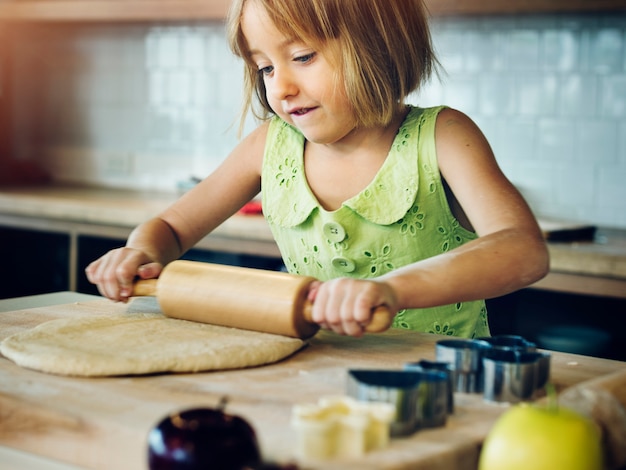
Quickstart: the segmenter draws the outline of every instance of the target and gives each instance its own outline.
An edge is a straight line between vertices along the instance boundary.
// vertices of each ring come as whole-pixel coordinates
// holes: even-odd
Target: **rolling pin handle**
[[[157,283],[158,279],[143,279],[135,282],[133,286],[132,296],[157,296]]]
[[[366,328],[366,332],[373,333],[378,333],[383,332],[389,329],[393,322],[394,317],[391,313],[386,306],[383,305],[376,307],[373,313],[372,318],[370,322]]]
[[[385,331],[390,328],[394,317],[386,306],[382,305],[375,308],[370,322],[367,326],[365,330],[368,333],[380,333]],[[314,323],[312,316],[312,309],[313,305],[310,301],[306,301],[303,307],[303,315],[305,320],[310,323]]]

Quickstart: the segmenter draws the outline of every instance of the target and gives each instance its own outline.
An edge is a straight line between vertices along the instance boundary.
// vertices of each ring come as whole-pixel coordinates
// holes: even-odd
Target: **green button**
[[[356,268],[355,262],[350,259],[342,257],[336,257],[332,259],[332,264],[334,268],[342,272],[348,273],[353,272]]]
[[[346,235],[345,229],[339,224],[334,222],[330,222],[323,225],[323,231],[328,240],[335,243],[341,242],[345,239]]]

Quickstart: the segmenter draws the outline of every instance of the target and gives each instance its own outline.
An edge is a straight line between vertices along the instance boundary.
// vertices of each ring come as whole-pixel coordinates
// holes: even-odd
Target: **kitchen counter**
[[[30,187],[0,188],[0,226],[12,228],[65,234],[69,236],[69,248],[68,271],[69,281],[68,290],[76,292],[80,273],[78,263],[79,240],[82,235],[119,240],[125,240],[135,226],[156,215],[178,198],[176,193],[149,191],[137,191],[83,187],[61,186],[35,186]],[[280,254],[268,226],[262,216],[234,215],[196,245],[198,249],[227,253],[279,258]]]
[[[0,299],[0,312],[19,310],[38,307],[65,304],[82,301],[97,300],[101,298],[100,296],[67,291],[63,292],[57,292],[46,294],[35,295],[23,297],[4,299]]]
[[[257,432],[264,457],[281,462],[294,461],[295,435],[289,423],[292,406],[298,403],[316,403],[320,396],[345,394],[346,371],[350,368],[400,369],[405,362],[434,358],[434,343],[443,337],[402,330],[391,331],[358,339],[345,337],[322,331],[310,340],[308,347],[279,363],[250,369],[189,374],[161,374],[134,377],[80,378],[57,376],[25,369],[0,356],[0,411],[0,447],[0,457],[7,456],[18,462],[26,460],[31,453],[39,456],[28,460],[31,469],[74,468],[137,470],[146,469],[146,438],[151,427],[168,414],[188,407],[216,405],[222,396],[229,396],[228,410],[247,419]],[[508,406],[485,403],[480,395],[456,393],[455,412],[443,427],[420,431],[408,437],[393,439],[388,448],[370,453],[361,458],[328,462],[308,462],[307,468],[344,469],[475,469],[481,443],[495,421]],[[127,305],[104,300],[86,301],[80,297],[77,302],[0,313],[0,340],[13,333],[25,330],[50,319],[116,313],[130,310],[155,311],[157,306],[147,298],[138,299]],[[617,377],[626,382],[626,363],[563,353],[553,352],[551,378],[558,391],[580,384]],[[69,467],[58,466],[64,461]]]
[[[23,226],[39,226],[54,229],[65,225],[81,232],[101,234],[122,235],[124,239],[130,231],[140,223],[156,215],[175,201],[178,195],[172,192],[140,191],[84,187],[60,186],[41,186],[18,188],[0,188],[0,223],[10,225],[12,220],[18,223],[18,218],[22,218]],[[235,249],[246,251],[251,249],[258,254],[279,256],[271,232],[262,217],[236,215],[225,222],[208,237],[199,243],[199,247],[214,248],[218,246],[228,251],[235,248],[231,246],[223,246],[225,242],[249,242],[253,248],[239,247]],[[222,238],[222,243],[211,243]]]
[[[626,230],[603,228],[599,228],[593,241],[561,243],[557,242],[549,242],[548,246],[550,254],[550,272],[548,276],[534,285],[535,288],[589,295],[598,295],[626,299]]]
[[[18,188],[0,188],[0,225],[14,227],[66,232],[71,235],[73,244],[78,235],[83,234],[125,239],[133,228],[143,221],[157,214],[176,199],[176,193],[143,192],[97,188],[53,186]],[[532,286],[539,289],[626,298],[626,230],[599,228],[593,242],[550,242],[551,270],[548,277]],[[229,219],[199,243],[196,247],[211,250],[274,257],[280,257],[269,228],[261,215],[237,215]]]

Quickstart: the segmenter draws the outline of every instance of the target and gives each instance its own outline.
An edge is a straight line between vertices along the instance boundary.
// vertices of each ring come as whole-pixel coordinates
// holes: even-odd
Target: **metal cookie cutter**
[[[530,351],[536,351],[536,344],[527,340],[523,337],[518,335],[496,335],[491,337],[482,337],[477,339],[479,340],[488,342],[493,348],[509,350]]]
[[[550,357],[549,353],[533,351],[521,351],[501,349],[493,349],[487,353],[483,359],[484,373],[484,400],[494,402],[515,403],[532,399],[536,391],[544,386],[549,377]]]
[[[535,386],[536,390],[540,390],[544,388],[548,382],[550,377],[551,363],[551,355],[549,352],[541,351],[542,352],[536,351],[529,354],[533,354],[537,357],[536,368],[536,382]]]
[[[416,362],[409,362],[404,364],[404,370],[411,370],[423,372],[431,372],[433,371],[445,374],[446,378],[445,394],[447,398],[446,410],[448,414],[454,414],[454,390],[455,386],[454,379],[454,371],[450,363],[444,362],[440,362],[423,359]]]
[[[348,370],[347,394],[360,401],[372,402],[383,402],[392,404],[395,409],[395,417],[390,426],[390,432],[392,436],[403,436],[411,434],[417,430],[421,418],[419,406],[420,383],[423,376],[418,372],[383,370]]]
[[[422,375],[419,387],[419,398],[418,405],[419,411],[418,416],[420,417],[418,425],[419,428],[430,428],[442,426],[446,424],[448,413],[448,377],[445,372],[430,370],[425,370],[421,371],[415,371]]]
[[[490,350],[493,347],[486,341],[470,339],[448,339],[438,341],[435,346],[436,352],[436,360],[439,362],[445,362],[450,364],[454,371],[454,390],[457,392],[472,393],[480,393],[483,389],[483,368],[482,359],[486,351]]]

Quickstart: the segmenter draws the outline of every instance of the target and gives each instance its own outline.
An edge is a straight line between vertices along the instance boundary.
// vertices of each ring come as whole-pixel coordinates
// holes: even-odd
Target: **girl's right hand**
[[[385,306],[393,318],[397,312],[397,297],[395,292],[389,284],[378,279],[335,278],[324,282],[315,281],[310,285],[307,299],[313,303],[312,319],[322,328],[333,331],[338,334],[359,337],[364,335],[373,318],[373,314],[378,307]]]
[[[137,277],[144,279],[157,278],[163,269],[163,265],[150,259],[144,252],[132,248],[125,247],[112,250],[87,266],[85,270],[88,281],[96,285],[100,294],[114,301],[127,302],[133,291],[133,283]]]

